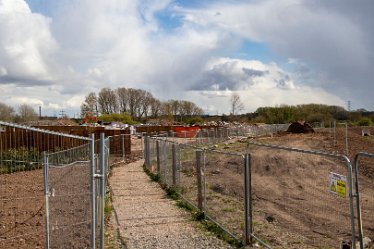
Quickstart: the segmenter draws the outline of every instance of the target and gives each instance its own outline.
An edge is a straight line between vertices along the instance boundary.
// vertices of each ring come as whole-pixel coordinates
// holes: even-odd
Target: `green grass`
[[[105,199],[105,204],[104,211],[105,217],[111,216],[110,215],[113,210],[113,208],[111,202],[111,198],[109,194],[106,194]]]

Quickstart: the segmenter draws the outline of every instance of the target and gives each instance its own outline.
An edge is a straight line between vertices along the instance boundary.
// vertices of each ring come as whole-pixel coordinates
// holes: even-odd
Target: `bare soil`
[[[0,196],[1,200],[0,205],[0,248],[18,248],[22,249],[37,248],[44,248],[45,242],[45,206],[43,190],[44,189],[43,180],[43,174],[42,170],[32,170],[34,171],[19,172],[8,174],[0,174]]]
[[[335,196],[329,193],[328,178],[329,171],[348,176],[347,170],[343,161],[332,158],[271,149],[250,145],[248,149],[246,143],[236,143],[223,146],[228,151],[251,152],[253,206],[254,218],[254,232],[261,238],[276,248],[340,248],[342,240],[350,240],[351,235],[349,197],[343,198]],[[242,171],[236,166],[242,164],[239,159],[227,161],[228,155],[216,155],[212,160],[207,159],[207,168],[213,168],[210,172],[206,171],[208,184],[208,195],[214,196],[215,215],[221,219],[221,223],[227,223],[235,230],[233,216],[224,215],[231,209],[233,214],[238,210],[242,210],[241,199],[243,195],[243,178]],[[345,130],[338,129],[335,144],[332,135],[328,130],[311,134],[284,134],[276,136],[256,139],[254,141],[291,147],[334,152],[342,154],[346,151],[345,140]],[[364,236],[374,239],[374,159],[361,159],[359,170]],[[359,151],[374,152],[374,137],[361,137],[361,131],[356,128],[348,132],[349,158]],[[236,234],[242,229],[237,228]],[[238,219],[237,223],[243,221]]]

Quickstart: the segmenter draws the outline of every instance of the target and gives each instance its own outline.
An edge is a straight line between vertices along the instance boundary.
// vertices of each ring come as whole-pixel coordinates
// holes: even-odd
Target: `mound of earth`
[[[288,127],[287,132],[294,133],[313,133],[315,132],[311,125],[305,122],[303,122],[297,121],[299,122],[294,122]]]

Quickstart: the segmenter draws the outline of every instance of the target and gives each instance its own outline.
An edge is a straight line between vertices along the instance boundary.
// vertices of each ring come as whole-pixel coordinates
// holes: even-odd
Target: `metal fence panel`
[[[359,199],[357,204],[361,206],[357,206],[358,218],[358,227],[361,239],[366,237],[370,238],[374,238],[374,197],[372,193],[374,193],[374,154],[365,152],[360,152],[355,157],[355,170],[356,190],[356,194]]]
[[[45,228],[44,224],[45,216],[43,184],[43,174],[39,151],[35,143],[37,140],[32,141],[27,138],[34,135],[24,129],[8,126],[2,126],[0,133],[0,248],[30,248],[43,247],[45,240]]]
[[[47,183],[44,172],[47,167],[41,155],[43,151],[50,153],[64,150],[72,156],[80,159],[80,154],[73,150],[68,150],[74,147],[79,147],[88,142],[89,138],[84,138],[72,135],[64,134],[0,121],[0,248],[37,248],[48,247],[47,239],[46,214],[49,210],[45,208],[47,204],[45,200],[48,198],[43,184]],[[57,156],[51,161],[56,161],[59,163],[65,163],[66,158]],[[55,194],[55,192],[50,192],[50,194]]]
[[[244,160],[243,155],[224,153],[221,151],[206,150],[205,152],[203,173],[204,205],[204,210],[207,215],[218,223],[238,239],[242,239],[244,234],[243,233],[245,228],[244,215]]]
[[[89,151],[89,144],[56,153],[47,154],[48,166],[48,195],[49,217],[49,232],[50,248],[89,248],[91,244],[91,229],[94,225],[92,221],[91,182],[90,174]]]
[[[305,153],[301,150],[295,151],[284,149],[264,147],[250,144],[249,149],[252,160],[251,168],[252,178],[252,195],[254,234],[269,244],[278,248],[340,248],[342,241],[352,239],[352,228],[351,203],[349,197],[350,186],[349,181],[350,174],[345,161],[339,156],[335,157]],[[345,193],[342,197],[330,193],[338,187],[329,182],[329,175],[332,172],[346,177]]]
[[[183,145],[179,145],[179,184],[180,192],[183,198],[187,201],[192,204],[196,207],[198,206],[197,183],[196,160],[196,148],[191,146]]]

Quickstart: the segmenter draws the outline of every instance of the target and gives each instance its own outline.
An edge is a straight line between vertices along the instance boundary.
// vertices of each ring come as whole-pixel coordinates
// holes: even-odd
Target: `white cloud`
[[[2,72],[7,72],[0,75],[0,83],[14,83],[26,85],[30,84],[46,84],[54,79],[53,59],[50,57],[57,48],[57,44],[51,34],[49,29],[50,21],[49,19],[39,14],[32,13],[28,6],[24,1],[18,0],[1,0],[0,3],[0,66]]]
[[[361,88],[368,90],[365,82],[371,82],[372,48],[370,36],[360,20],[354,21],[348,13],[325,5],[321,2],[313,4],[297,0],[277,1],[273,0],[242,2],[216,2],[193,9],[186,8],[169,0],[152,1],[112,0],[82,0],[78,1],[62,0],[45,2],[52,10],[49,17],[32,12],[26,2],[19,0],[0,0],[0,88],[3,92],[3,101],[10,100],[17,104],[12,96],[21,96],[41,101],[44,108],[51,111],[66,108],[73,113],[77,113],[85,95],[92,91],[98,91],[104,87],[135,87],[151,91],[155,96],[164,100],[172,98],[188,99],[200,104],[206,109],[227,112],[230,101],[225,101],[234,90],[251,103],[245,104],[248,111],[262,105],[291,104],[318,102],[344,105],[340,98],[331,93],[346,97],[352,88],[352,81],[358,84],[353,90]],[[288,63],[285,70],[282,64],[251,59],[250,55],[244,59],[234,58],[244,40],[260,42],[268,47]],[[171,30],[165,29],[154,14],[166,10],[181,21],[181,25]]]
[[[186,16],[185,20],[194,24],[223,32],[232,33],[244,39],[265,44],[278,55],[284,58],[298,58],[297,61],[307,63],[318,72],[319,77],[311,80],[307,83],[335,93],[342,97],[350,99],[364,105],[373,105],[369,94],[374,77],[372,66],[374,62],[374,45],[373,18],[372,11],[374,7],[373,1],[364,0],[360,4],[350,1],[317,1],[287,0],[283,1],[273,0],[265,0],[263,1],[248,1],[234,3],[221,1],[214,2],[205,8],[193,9],[179,9],[180,13]]]

